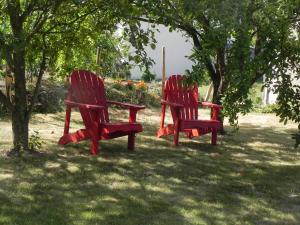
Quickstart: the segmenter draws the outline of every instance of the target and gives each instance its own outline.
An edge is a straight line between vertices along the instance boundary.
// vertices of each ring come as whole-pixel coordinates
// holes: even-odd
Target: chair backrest
[[[105,92],[104,83],[101,77],[89,71],[83,70],[76,70],[71,73],[70,78],[70,86],[68,98],[73,101],[80,103],[104,106],[106,108],[97,112],[99,113],[95,113],[95,111],[80,109],[81,116],[86,126],[89,126],[90,122],[95,122],[98,118],[100,123],[103,122],[109,122],[109,119]]]
[[[181,104],[185,107],[181,109],[180,114],[180,119],[185,120],[197,120],[198,118],[198,87],[195,85],[187,87],[183,84],[183,76],[179,75],[171,75],[167,80],[165,84],[164,91],[164,98],[169,101],[176,103]],[[170,107],[173,120],[175,119],[175,112],[174,107]]]

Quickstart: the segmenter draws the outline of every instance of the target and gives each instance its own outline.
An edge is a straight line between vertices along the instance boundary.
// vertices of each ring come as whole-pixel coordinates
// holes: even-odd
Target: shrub
[[[126,89],[132,90],[136,87],[134,87],[134,82],[132,80],[128,80],[127,83],[126,87],[128,88]]]
[[[262,97],[258,96],[256,96],[255,99],[254,104],[257,105],[261,105],[262,103]]]
[[[158,106],[160,101],[160,97],[158,93],[156,93],[157,89],[149,88],[150,84],[149,86],[143,81],[136,82],[129,80],[125,82],[118,81],[108,82],[106,84],[106,90],[108,99],[109,99],[122,102],[129,102],[135,104],[143,104],[149,106]],[[152,87],[152,82],[151,85]]]
[[[278,109],[278,105],[276,104],[269,104],[271,105],[267,105],[260,109],[259,108],[259,112],[264,113],[276,113],[276,112]]]
[[[116,89],[119,90],[123,88],[122,81],[118,79],[119,80],[114,80],[114,81],[111,85],[111,87]]]
[[[138,82],[136,85],[135,84],[137,90],[143,91],[147,91],[148,87],[146,83],[143,81]]]
[[[43,144],[45,144],[45,142],[41,140],[41,138],[38,131],[34,131],[34,134],[30,135],[29,140],[29,148],[32,150],[37,150],[41,149]]]
[[[147,67],[142,75],[142,79],[146,82],[150,82],[154,80],[156,75],[150,72],[150,71]]]
[[[64,109],[64,100],[66,96],[67,90],[63,83],[59,83],[52,81],[48,81],[43,83],[38,94],[36,103],[34,107],[33,111],[39,113],[53,113],[58,112]],[[28,99],[32,98],[33,88],[29,87],[30,92],[28,94]]]

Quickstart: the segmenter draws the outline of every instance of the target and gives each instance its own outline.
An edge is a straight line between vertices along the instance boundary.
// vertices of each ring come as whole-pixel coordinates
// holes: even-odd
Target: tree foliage
[[[11,111],[14,142],[14,149],[17,153],[22,149],[26,151],[29,150],[28,143],[28,125],[31,113],[36,100],[44,73],[49,68],[55,65],[64,51],[66,61],[71,65],[72,60],[68,61],[74,56],[74,48],[78,50],[92,38],[95,33],[112,30],[117,22],[117,17],[114,17],[114,10],[109,10],[111,6],[110,1],[91,1],[33,0],[24,1],[8,0],[2,0],[0,6],[1,11],[0,18],[0,51],[5,61],[11,69],[15,82],[15,95],[12,101],[8,98],[0,91],[0,101]],[[27,99],[27,82],[26,77],[29,73],[35,76],[35,86],[31,100]],[[84,49],[76,56],[83,56]]]
[[[222,103],[225,108],[224,114],[229,117],[231,124],[237,123],[238,113],[247,113],[253,105],[249,96],[250,89],[255,82],[265,76],[267,87],[274,83],[274,91],[279,95],[278,100],[279,108],[277,113],[283,121],[291,120],[300,123],[299,106],[300,108],[299,86],[292,84],[292,74],[299,79],[300,59],[299,31],[300,9],[300,4],[298,0],[287,1],[277,0],[245,0],[241,1],[229,0],[168,0],[164,1],[154,0],[145,1],[141,0],[131,0],[132,5],[137,8],[131,16],[132,20],[144,21],[149,23],[166,25],[172,30],[181,30],[194,42],[194,51],[190,58],[196,63],[195,68],[197,73],[195,79],[199,79],[207,73],[213,83],[214,88],[213,101],[217,103]]]

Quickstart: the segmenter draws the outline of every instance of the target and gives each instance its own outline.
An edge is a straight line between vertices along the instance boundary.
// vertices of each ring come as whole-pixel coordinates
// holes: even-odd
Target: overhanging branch
[[[55,24],[48,29],[44,32],[42,33],[46,34],[50,33],[53,30],[58,27],[67,26],[68,26],[72,25],[81,20],[84,21],[84,19],[87,19],[85,18],[98,10],[96,9],[92,9],[94,10],[91,10],[84,14],[79,16],[68,22],[60,22]]]
[[[43,75],[46,68],[46,55],[44,51],[43,53],[42,60],[40,64],[40,68],[38,76],[35,87],[33,95],[28,111],[28,115],[30,115],[34,106],[35,102],[36,102],[39,91],[40,88]]]
[[[33,109],[35,102],[36,102],[39,91],[41,84],[42,78],[44,74],[46,67],[46,50],[43,50],[42,59],[40,65],[40,67],[37,80],[36,83],[34,91],[33,96],[31,100],[30,105],[28,109],[27,116],[29,118]]]
[[[4,34],[0,34],[1,35],[0,38],[0,49],[2,48],[4,54],[4,58],[8,64],[11,69],[13,69],[13,59],[10,53],[10,46],[5,43],[1,37]]]

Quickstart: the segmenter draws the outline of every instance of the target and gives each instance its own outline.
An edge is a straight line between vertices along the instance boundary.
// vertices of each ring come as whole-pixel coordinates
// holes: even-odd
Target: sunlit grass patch
[[[136,151],[131,153],[126,150],[127,137],[100,142],[101,152],[99,156],[94,157],[89,154],[89,142],[83,142],[62,147],[56,144],[63,131],[64,113],[42,115],[36,114],[30,126],[31,131],[38,130],[45,143],[41,151],[45,154],[35,157],[13,158],[5,157],[5,151],[9,148],[11,137],[9,121],[1,121],[1,129],[5,127],[6,132],[0,132],[0,224],[112,224],[130,225],[135,224],[155,225],[214,224],[300,224],[300,152],[293,149],[289,135],[296,127],[291,123],[285,127],[276,122],[276,118],[271,114],[266,115],[254,114],[241,118],[239,132],[220,137],[218,146],[211,146],[209,135],[191,140],[182,135],[179,148],[172,145],[172,137],[156,138],[155,134],[159,124],[160,109],[148,109],[137,116],[144,126],[144,132],[137,135]],[[81,116],[76,112],[72,116],[72,130],[82,128]],[[117,109],[113,109],[113,120],[126,120],[128,116]],[[204,116],[210,116],[204,111]]]

